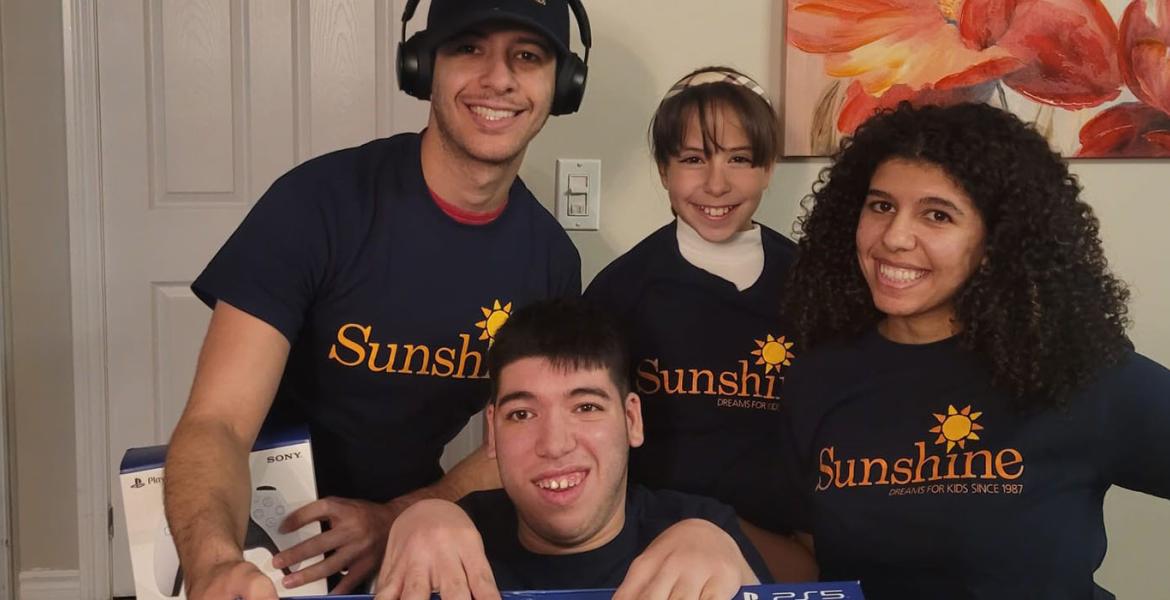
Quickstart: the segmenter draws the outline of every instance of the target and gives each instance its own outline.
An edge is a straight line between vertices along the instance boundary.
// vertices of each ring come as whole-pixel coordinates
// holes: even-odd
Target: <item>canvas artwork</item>
[[[895,106],[901,101],[942,104],[975,101],[1003,107],[1032,122],[1065,157],[1170,157],[1170,0],[776,0],[785,2],[784,153],[788,156],[822,156],[832,154],[840,141],[876,110]]]

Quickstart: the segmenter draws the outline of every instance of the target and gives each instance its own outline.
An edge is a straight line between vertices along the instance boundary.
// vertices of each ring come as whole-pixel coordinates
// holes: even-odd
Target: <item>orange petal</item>
[[[990,98],[995,88],[993,82],[986,82],[976,86],[941,90],[937,90],[930,87],[916,91],[905,85],[896,85],[877,97],[866,93],[856,81],[847,88],[845,100],[838,115],[837,126],[839,131],[845,134],[852,134],[860,124],[881,110],[894,108],[902,101],[908,101],[917,106],[928,105],[946,106],[964,102],[982,102]]]

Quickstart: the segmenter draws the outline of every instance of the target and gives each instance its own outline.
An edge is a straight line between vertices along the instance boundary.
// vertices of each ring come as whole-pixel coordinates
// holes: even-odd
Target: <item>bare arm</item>
[[[758,584],[759,580],[731,535],[710,521],[693,518],[681,521],[662,532],[632,563],[623,581],[612,597],[616,600],[716,599],[732,597],[741,586]]]
[[[377,574],[378,565],[384,555],[396,555],[401,551],[395,544],[395,536],[390,536],[391,545],[387,547],[387,534],[401,513],[422,500],[441,500],[453,502],[474,491],[501,487],[496,460],[487,456],[486,447],[482,446],[466,457],[436,483],[400,496],[383,505],[356,500],[328,498],[308,504],[289,515],[282,526],[286,530],[297,529],[312,521],[330,521],[331,530],[279,553],[274,559],[274,566],[285,567],[315,556],[332,552],[324,561],[311,565],[287,577],[284,583],[286,587],[293,588],[345,569],[347,573],[333,589],[332,593],[350,593],[366,578]],[[410,544],[411,537],[399,537]]]
[[[274,327],[222,301],[216,305],[200,355],[190,397],[171,440],[166,463],[165,503],[167,516],[187,580],[190,597],[195,600],[217,591],[238,593],[218,586],[265,586],[254,577],[264,575],[243,561],[241,546],[245,532],[251,495],[248,457],[252,444],[271,405],[288,356],[289,343]],[[260,595],[245,598],[268,597],[266,588]]]

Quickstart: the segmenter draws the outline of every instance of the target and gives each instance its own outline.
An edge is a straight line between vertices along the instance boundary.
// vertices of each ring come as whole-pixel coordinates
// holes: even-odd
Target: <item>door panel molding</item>
[[[215,231],[236,211],[245,211],[275,177],[311,156],[405,129],[418,130],[426,120],[428,105],[395,91],[392,53],[398,41],[397,19],[405,0],[289,0],[285,2],[197,0],[180,6],[154,0],[107,5],[94,0],[62,0],[70,250],[79,568],[79,598],[106,599],[123,584],[121,551],[111,539],[109,506],[117,506],[115,475],[119,458],[111,454],[125,443],[116,432],[135,425],[122,404],[147,388],[121,374],[127,357],[114,350],[130,330],[120,324],[128,309],[110,286],[135,268],[144,271],[150,323],[132,325],[150,330],[148,359],[163,367],[148,387],[155,397],[175,398],[190,378],[186,354],[172,341],[190,339],[191,303],[183,283],[193,266],[181,261],[178,274],[157,270],[128,248],[113,226],[128,219],[126,205],[113,203],[128,189],[144,191],[141,238],[146,248],[159,243],[153,229],[174,234],[174,220],[198,209],[212,209]],[[163,439],[175,416],[154,403],[149,438]],[[142,179],[119,177],[128,161],[142,159],[146,174]],[[115,13],[141,15],[143,22],[110,19],[108,8],[128,8]],[[131,58],[129,63],[110,62],[111,45]],[[175,233],[168,243],[193,245],[198,241]],[[140,26],[141,38],[117,34]],[[207,94],[207,103],[183,103],[202,94]],[[126,109],[142,113],[142,121],[126,116]],[[204,78],[211,83],[206,89],[190,83]]]

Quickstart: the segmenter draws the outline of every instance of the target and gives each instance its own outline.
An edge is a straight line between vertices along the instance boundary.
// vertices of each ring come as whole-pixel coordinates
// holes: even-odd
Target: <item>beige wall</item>
[[[72,395],[68,225],[65,154],[61,3],[42,0],[4,0],[0,5],[0,37],[3,41],[3,102],[5,133],[10,271],[11,280],[12,392],[15,457],[13,491],[17,540],[16,559],[19,570],[39,568],[72,569],[78,568]]]
[[[21,568],[73,569],[77,567],[71,394],[68,265],[61,62],[60,3],[41,0],[0,0],[3,44],[10,245],[12,261],[12,331],[15,346],[14,379],[17,523],[21,537],[17,554]],[[775,88],[771,0],[738,0],[733,3],[713,3],[708,0],[592,0],[588,3],[594,32],[593,74],[582,114],[552,119],[531,149],[522,175],[538,197],[551,198],[555,157],[603,159],[603,230],[571,234],[581,252],[586,281],[621,252],[670,219],[668,205],[645,147],[645,124],[661,93],[680,75],[701,64],[726,63],[757,75]],[[1107,248],[1116,269],[1133,287],[1134,340],[1142,352],[1170,365],[1170,318],[1157,309],[1170,306],[1170,280],[1157,265],[1170,248],[1164,224],[1170,222],[1170,205],[1159,200],[1170,187],[1170,163],[1117,161],[1074,164],[1102,221]],[[1165,568],[1166,540],[1170,538],[1170,504],[1116,491],[1108,497],[1109,558],[1098,579],[1123,598],[1151,589]],[[757,219],[786,233],[823,161],[794,161],[780,164]],[[671,27],[657,27],[664,9],[671,10]]]

